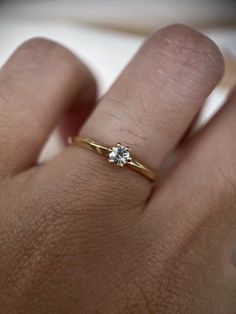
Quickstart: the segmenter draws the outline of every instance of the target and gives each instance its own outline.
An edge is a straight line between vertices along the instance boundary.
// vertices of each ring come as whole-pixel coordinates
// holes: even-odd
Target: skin
[[[222,110],[200,131],[187,141],[181,141],[206,98],[221,78],[224,67],[222,56],[215,44],[205,36],[186,26],[174,25],[156,32],[148,39],[111,88],[96,106],[96,83],[89,71],[73,54],[56,43],[43,39],[33,39],[20,46],[1,70],[0,75],[0,305],[1,314],[102,313],[142,314],[155,313],[202,313],[236,314],[236,244],[236,147],[235,142],[236,92],[232,92]],[[37,165],[38,156],[51,131],[59,124],[64,137],[80,129],[81,136],[89,137],[104,145],[113,145],[119,142],[132,148],[133,154],[156,172],[177,146],[180,153],[176,161],[163,172],[155,186],[142,176],[126,168],[120,169],[108,163],[106,159],[83,148],[67,147],[52,160],[44,164]]]

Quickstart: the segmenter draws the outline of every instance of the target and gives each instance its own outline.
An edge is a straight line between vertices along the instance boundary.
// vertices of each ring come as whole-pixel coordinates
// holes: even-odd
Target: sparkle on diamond
[[[109,157],[109,161],[118,165],[116,166],[124,166],[127,162],[131,160],[130,153],[130,149],[126,147],[119,144],[118,144],[115,146],[110,148]]]

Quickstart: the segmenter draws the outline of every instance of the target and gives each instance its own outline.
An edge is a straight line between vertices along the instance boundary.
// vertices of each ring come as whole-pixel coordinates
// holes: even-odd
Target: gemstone
[[[117,145],[110,148],[109,151],[109,162],[114,163],[118,166],[122,167],[123,166],[128,162],[131,161],[130,150],[130,148],[123,146],[122,145],[118,143]]]

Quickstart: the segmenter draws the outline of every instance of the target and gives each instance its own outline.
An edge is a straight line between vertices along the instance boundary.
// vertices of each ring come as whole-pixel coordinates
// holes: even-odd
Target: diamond
[[[125,165],[127,162],[131,161],[130,150],[130,148],[128,147],[122,146],[119,142],[117,145],[110,148],[109,149],[109,162],[114,163],[116,163],[116,165],[121,167]]]

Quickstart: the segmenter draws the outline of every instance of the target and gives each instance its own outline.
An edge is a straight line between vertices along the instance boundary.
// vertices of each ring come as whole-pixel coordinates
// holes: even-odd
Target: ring
[[[108,147],[101,145],[92,140],[88,138],[83,138],[78,136],[68,138],[68,144],[83,147],[92,150],[97,153],[104,156],[108,157],[108,161],[115,164],[119,167],[127,166],[142,175],[148,179],[152,181],[156,181],[156,176],[154,172],[150,170],[141,163],[131,157],[131,149],[118,143],[114,146]]]

